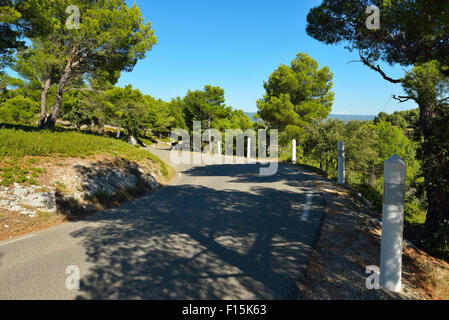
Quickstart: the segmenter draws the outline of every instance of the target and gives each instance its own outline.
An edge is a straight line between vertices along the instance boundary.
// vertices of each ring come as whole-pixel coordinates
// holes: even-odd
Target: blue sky
[[[392,94],[402,94],[401,86],[388,83],[376,73],[359,63],[347,63],[358,58],[357,53],[350,53],[341,46],[327,46],[308,36],[305,31],[307,14],[312,7],[319,5],[320,0],[226,0],[158,1],[136,0],[146,20],[152,23],[158,43],[144,60],[139,62],[132,73],[123,73],[118,85],[131,84],[146,94],[169,101],[173,97],[184,96],[188,89],[201,89],[207,84],[217,85],[225,89],[226,103],[236,108],[249,112],[257,112],[256,101],[264,94],[263,83],[281,63],[288,64],[300,52],[307,53],[322,66],[328,65],[334,74],[334,86],[335,98],[333,113],[342,114],[376,114],[381,111],[390,112],[409,109],[415,106],[409,103],[399,104],[391,98]],[[385,66],[387,72],[393,77],[400,77],[403,73],[402,67],[392,68]]]

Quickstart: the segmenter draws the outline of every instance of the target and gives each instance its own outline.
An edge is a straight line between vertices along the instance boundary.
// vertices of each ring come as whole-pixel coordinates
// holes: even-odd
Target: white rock
[[[21,211],[26,210],[22,207],[17,205],[15,205],[9,208],[11,209],[9,210],[17,212],[23,212]]]

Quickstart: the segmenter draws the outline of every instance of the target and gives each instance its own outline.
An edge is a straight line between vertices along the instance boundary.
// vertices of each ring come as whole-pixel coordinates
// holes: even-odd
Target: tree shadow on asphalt
[[[305,194],[260,187],[253,188],[250,193],[233,190],[217,190],[199,186],[184,185],[180,186],[169,186],[155,193],[115,209],[86,219],[100,223],[72,233],[72,237],[79,238],[86,251],[89,261],[93,266],[82,279],[79,299],[296,299],[298,295],[297,281],[303,274],[312,245],[316,238],[322,214],[319,201],[315,204],[308,221],[301,221]]]
[[[227,177],[231,178],[231,182],[238,183],[269,183],[282,182],[291,187],[305,187],[303,186],[315,187],[314,181],[318,179],[326,179],[310,171],[297,171],[293,169],[287,170],[285,165],[280,164],[275,175],[265,176],[260,175],[259,169],[263,167],[268,169],[268,165],[254,164],[218,164],[214,165],[194,167],[183,173],[191,176],[218,177]]]
[[[73,166],[74,170],[74,174],[79,180],[79,188],[81,188],[83,198],[87,201],[79,201],[80,193],[77,198],[73,192],[67,192],[66,186],[60,182],[56,194],[56,200],[59,211],[65,216],[68,221],[76,221],[81,218],[86,217],[98,210],[110,209],[116,207],[122,203],[133,200],[144,195],[157,190],[160,186],[156,179],[149,174],[145,175],[139,168],[137,163],[125,159],[115,158],[116,159],[93,162],[86,164],[78,164]]]

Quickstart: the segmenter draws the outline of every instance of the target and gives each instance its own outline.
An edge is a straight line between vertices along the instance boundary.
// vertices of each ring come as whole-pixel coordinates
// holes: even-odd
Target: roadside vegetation
[[[265,86],[266,94],[258,103],[259,111],[256,116],[268,128],[280,128],[280,160],[291,162],[292,157],[291,152],[293,139],[297,140],[297,156],[298,162],[331,179],[337,179],[338,141],[345,142],[347,183],[370,202],[370,206],[378,212],[382,213],[383,177],[384,161],[396,153],[407,162],[405,221],[408,228],[406,235],[428,251],[441,258],[449,259],[449,246],[446,235],[447,231],[442,229],[436,238],[428,237],[425,226],[426,217],[428,208],[421,162],[418,156],[420,143],[416,127],[419,120],[419,110],[415,109],[391,114],[381,113],[372,121],[345,121],[328,119],[333,103],[332,83],[333,75],[327,67],[320,69],[317,62],[305,54],[298,54],[290,66],[282,65],[273,72]]]
[[[22,129],[6,129],[0,125],[0,138],[2,142],[0,146],[0,159],[11,159],[9,164],[14,163],[14,159],[19,159],[26,156],[33,157],[47,157],[51,156],[62,157],[90,157],[100,154],[104,154],[132,161],[139,161],[145,159],[150,159],[157,163],[163,168],[163,172],[167,173],[167,166],[162,160],[143,149],[131,146],[127,143],[120,140],[98,135],[73,131],[62,130],[58,131],[38,130],[34,130],[34,128],[21,126]],[[27,163],[34,163],[33,158],[27,160]]]
[[[406,95],[394,98],[402,102],[414,101],[419,109],[389,115],[382,113],[373,121],[346,123],[328,119],[334,100],[332,71],[304,53],[299,53],[289,65],[281,64],[264,84],[265,94],[257,103],[258,111],[255,123],[243,112],[226,105],[224,89],[209,84],[168,101],[154,98],[129,85],[120,88],[117,83],[122,73],[132,71],[137,62],[145,57],[157,43],[151,23],[145,23],[137,5],[128,6],[124,0],[89,1],[85,0],[0,0],[0,43],[0,166],[1,184],[24,183],[34,184],[39,173],[38,159],[48,157],[92,157],[100,153],[135,161],[149,158],[160,165],[164,174],[169,174],[163,162],[138,147],[142,144],[150,145],[158,140],[169,141],[170,133],[175,127],[192,131],[193,121],[201,121],[203,130],[214,128],[222,131],[226,129],[279,129],[281,158],[288,161],[292,139],[298,140],[298,160],[332,178],[336,176],[338,140],[346,143],[348,183],[365,196],[376,210],[381,211],[384,160],[396,153],[405,159],[408,165],[406,210],[407,235],[428,252],[439,258],[449,260],[449,109],[448,101],[449,79],[448,7],[445,2],[413,1],[396,4],[384,0],[382,29],[375,32],[366,28],[366,7],[363,2],[349,6],[342,0],[325,0],[309,13],[307,31],[309,35],[326,44],[346,43],[349,49],[359,53],[361,63],[389,82],[402,86]],[[76,5],[84,13],[79,28],[70,28],[64,23],[68,15],[64,12],[69,5]],[[408,67],[402,78],[392,79],[379,66],[381,61]],[[7,73],[9,67],[17,77]]]
[[[306,31],[312,37],[325,44],[344,44],[347,49],[359,54],[359,62],[390,83],[402,86],[405,95],[393,96],[400,103],[414,102],[419,109],[418,121],[411,122],[412,138],[417,145],[416,159],[420,162],[418,183],[422,189],[419,193],[424,195],[426,212],[425,224],[420,231],[420,244],[435,256],[449,260],[449,169],[449,128],[447,124],[449,120],[449,57],[448,52],[449,42],[446,36],[449,32],[449,4],[445,1],[379,1],[377,4],[382,13],[382,28],[374,30],[367,28],[366,11],[367,4],[363,1],[349,5],[345,0],[324,0],[308,13]],[[402,67],[404,73],[402,77],[393,78],[381,67],[382,63]],[[419,199],[413,206],[419,207]]]
[[[169,171],[167,164],[157,157],[146,150],[132,146],[121,140],[86,132],[85,133],[69,130],[59,129],[59,131],[37,130],[33,127],[23,125],[19,126],[8,125],[4,126],[0,125],[0,138],[2,142],[0,146],[0,185],[9,186],[14,183],[28,183],[32,185],[38,185],[37,179],[39,175],[46,172],[46,169],[38,166],[43,162],[50,161],[50,158],[92,158],[98,155],[105,155],[110,157],[132,161],[150,160],[159,167],[161,172],[164,177],[168,177]]]

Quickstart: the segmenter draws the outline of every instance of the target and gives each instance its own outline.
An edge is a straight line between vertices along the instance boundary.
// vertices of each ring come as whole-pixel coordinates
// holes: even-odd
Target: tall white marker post
[[[297,160],[297,154],[296,150],[297,146],[295,138],[292,142],[292,160],[293,164],[296,164]]]
[[[222,156],[222,143],[219,139],[218,141],[218,155],[221,156]]]
[[[340,141],[338,144],[338,183],[342,185],[345,184],[345,147],[344,142]]]
[[[247,158],[249,162],[251,155],[251,140],[252,139],[248,138],[247,145]]]
[[[400,292],[402,288],[401,282],[402,272],[402,254],[403,232],[404,212],[405,192],[406,170],[407,164],[402,158],[395,154],[384,162],[384,184],[383,205],[382,228],[381,253],[380,284],[385,288],[393,292]]]

